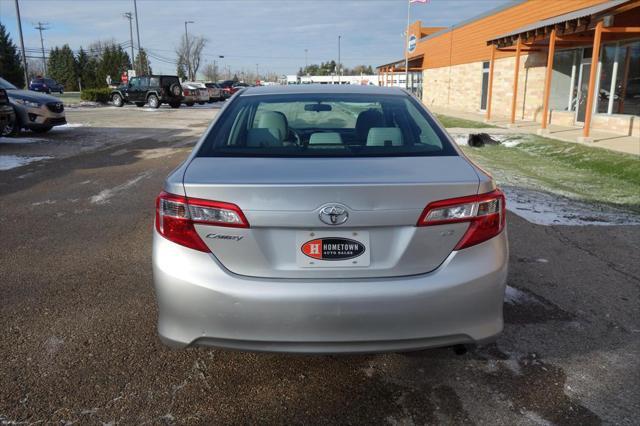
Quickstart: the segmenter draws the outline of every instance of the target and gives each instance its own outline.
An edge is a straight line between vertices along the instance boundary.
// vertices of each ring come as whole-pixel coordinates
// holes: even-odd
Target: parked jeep
[[[121,85],[112,92],[110,97],[113,105],[120,107],[127,103],[133,103],[139,107],[143,107],[146,103],[152,108],[157,108],[163,103],[169,104],[173,108],[179,108],[183,98],[182,88],[178,76],[154,75],[152,76],[146,76],[132,77],[128,83]]]

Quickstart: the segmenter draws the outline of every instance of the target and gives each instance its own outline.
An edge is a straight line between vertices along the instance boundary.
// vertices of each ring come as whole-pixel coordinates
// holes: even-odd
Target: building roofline
[[[417,40],[418,43],[434,38],[435,38],[459,28],[465,26],[481,19],[527,2],[529,0],[514,0],[511,2],[506,4],[492,9],[475,16],[452,25],[447,28],[427,36],[421,38]]]

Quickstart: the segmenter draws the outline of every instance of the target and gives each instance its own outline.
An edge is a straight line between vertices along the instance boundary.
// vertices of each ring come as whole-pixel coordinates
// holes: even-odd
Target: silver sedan
[[[157,201],[153,245],[153,274],[159,308],[158,330],[162,342],[174,346],[202,345],[246,350],[318,353],[399,351],[492,341],[503,329],[502,309],[507,271],[508,250],[505,223],[505,198],[490,176],[473,164],[459,150],[435,118],[412,95],[398,89],[357,86],[308,86],[246,88],[228,102],[185,162],[167,178]]]

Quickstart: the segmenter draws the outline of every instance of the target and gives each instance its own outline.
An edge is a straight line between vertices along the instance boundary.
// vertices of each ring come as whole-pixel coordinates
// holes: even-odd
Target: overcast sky
[[[222,66],[229,66],[234,70],[255,70],[257,63],[261,73],[294,74],[305,61],[304,49],[308,49],[309,64],[337,58],[337,37],[342,36],[342,61],[347,67],[362,64],[374,66],[402,58],[403,33],[406,22],[407,0],[309,0],[289,1],[267,0],[230,1],[216,0],[138,0],[138,8],[141,43],[152,55],[175,62],[175,48],[184,32],[184,20],[196,21],[189,25],[189,33],[206,37],[209,41],[205,51],[204,63],[217,59]],[[47,22],[50,29],[44,32],[45,49],[67,43],[75,50],[93,41],[114,39],[119,43],[129,42],[129,26],[122,14],[133,10],[133,0],[19,0],[26,49],[40,49],[39,32],[33,28],[38,21]],[[432,0],[427,4],[415,4],[411,6],[411,20],[421,19],[424,26],[448,26],[503,5],[512,0]],[[0,20],[7,28],[15,44],[19,45],[16,23],[14,0],[0,0]],[[153,72],[175,73],[175,65],[151,58]],[[224,55],[225,59],[218,59],[218,55]]]

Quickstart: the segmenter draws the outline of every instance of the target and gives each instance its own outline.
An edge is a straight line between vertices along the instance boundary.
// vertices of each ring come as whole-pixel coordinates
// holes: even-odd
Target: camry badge
[[[319,216],[320,220],[326,224],[331,225],[340,225],[344,223],[348,220],[349,215],[347,210],[342,206],[336,204],[332,204],[323,207],[320,211]]]

